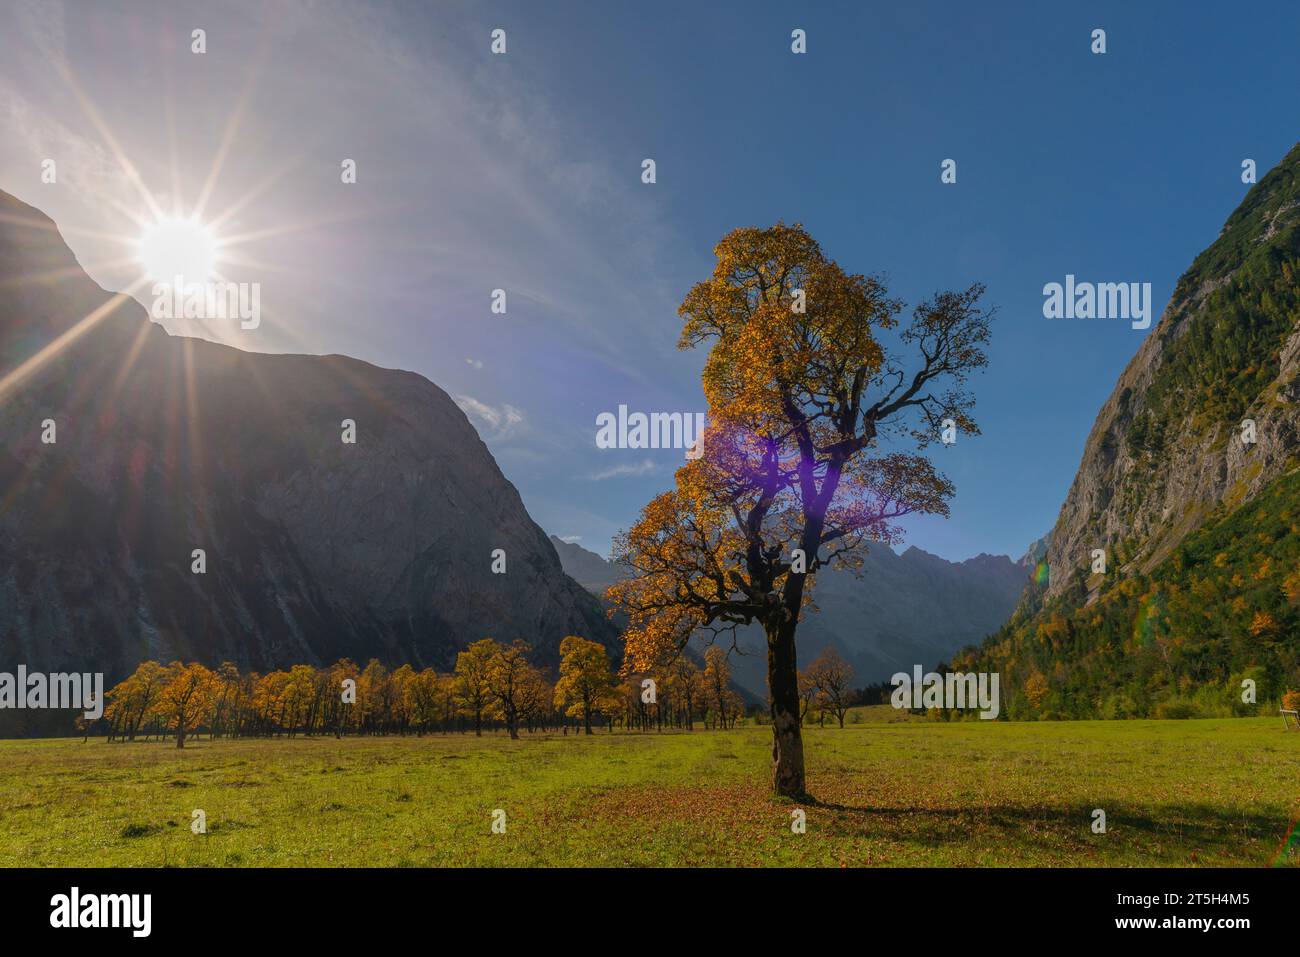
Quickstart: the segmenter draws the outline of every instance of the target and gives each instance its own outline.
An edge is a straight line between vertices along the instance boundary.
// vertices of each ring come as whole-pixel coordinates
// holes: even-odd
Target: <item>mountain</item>
[[[980,649],[958,657],[957,666],[1002,670],[1002,687],[1024,692],[1012,715],[1109,716],[1232,712],[1240,706],[1242,675],[1254,675],[1260,696],[1300,683],[1298,658],[1300,579],[1296,564],[1300,503],[1291,477],[1300,461],[1300,155],[1299,144],[1249,192],[1216,239],[1180,278],[1169,304],[1102,406],[1085,444],[1080,466],[1048,541],[1045,575],[1031,587],[1013,619]],[[1105,551],[1105,572],[1092,569],[1094,549]]]
[[[1016,564],[1031,570],[1035,569],[1046,557],[1051,538],[1050,534],[1033,541]]]
[[[950,657],[955,650],[996,630],[1012,612],[1025,585],[1026,571],[1004,556],[981,555],[956,564],[915,548],[909,548],[900,555],[882,544],[866,551],[860,578],[847,571],[824,571],[818,574],[815,595],[816,609],[809,609],[798,633],[800,663],[807,664],[827,646],[834,646],[854,668],[858,686],[889,680],[891,674],[920,664],[928,668]],[[552,538],[567,573],[598,594],[627,573],[594,553]],[[758,628],[742,630],[732,664],[735,680],[752,694],[766,698],[766,641]]]
[[[1300,427],[1300,339],[1294,324],[1300,308],[1297,254],[1300,245],[1300,149],[1300,145],[1254,186],[1216,239],[1181,277],[1159,322],[1147,336],[1100,411],[1087,440],[1079,468],[1050,537],[1048,595],[1060,595],[1090,559],[1092,549],[1104,548],[1121,573],[1152,570],[1220,505],[1245,503],[1293,466]],[[1242,442],[1244,419],[1254,419],[1255,443]]]
[[[0,192],[0,614],[0,671],[21,663],[35,670],[105,671],[110,682],[146,658],[234,662],[247,669],[328,663],[342,656],[449,669],[460,647],[485,636],[532,642],[539,664],[554,664],[562,636],[574,632],[611,644],[617,634],[594,598],[564,574],[557,554],[460,409],[445,392],[417,374],[383,369],[343,356],[257,354],[165,333],[135,300],[103,290],[81,270],[51,219]],[[344,419],[356,422],[356,444],[342,442]],[[506,574],[491,571],[495,549],[505,552]],[[194,549],[205,551],[206,573],[194,573]],[[49,419],[55,427],[52,445],[41,441]]]
[[[567,542],[551,534],[550,541],[558,555],[565,573],[594,594],[601,596],[608,587],[629,574],[626,570],[608,561],[599,555],[573,543]]]

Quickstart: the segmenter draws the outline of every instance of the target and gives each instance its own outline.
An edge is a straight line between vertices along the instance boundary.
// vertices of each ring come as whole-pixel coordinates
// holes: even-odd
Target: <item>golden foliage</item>
[[[901,304],[889,297],[880,279],[845,273],[800,226],[780,223],[768,229],[738,228],[717,244],[714,275],[690,290],[680,308],[682,349],[709,344],[702,380],[710,413],[700,456],[678,469],[675,488],[650,500],[632,528],[615,539],[614,558],[634,572],[606,592],[614,610],[628,615],[624,674],[670,660],[697,630],[718,634],[757,620],[774,640],[791,640],[796,622],[812,600],[816,570],[827,565],[856,569],[866,544],[897,541],[897,520],[913,513],[946,514],[953,487],[923,456],[881,450],[881,438],[908,434],[921,448],[936,438],[944,420],[968,434],[979,431],[969,412],[974,400],[959,388],[970,372],[984,366],[989,316],[977,308],[983,287],[942,294],[917,307],[900,341],[920,353],[920,368],[910,374],[882,347],[876,332],[895,328]],[[796,569],[796,549],[806,565]]]
[[[1279,624],[1271,613],[1262,611],[1256,611],[1249,627],[1252,635],[1257,638],[1270,638],[1276,636],[1279,631]]]

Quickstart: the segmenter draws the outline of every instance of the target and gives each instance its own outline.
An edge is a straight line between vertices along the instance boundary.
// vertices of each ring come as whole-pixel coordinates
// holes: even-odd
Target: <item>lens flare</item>
[[[1135,644],[1146,645],[1150,643],[1160,624],[1160,620],[1163,610],[1159,595],[1153,595],[1141,604],[1134,619],[1132,634],[1132,639]]]

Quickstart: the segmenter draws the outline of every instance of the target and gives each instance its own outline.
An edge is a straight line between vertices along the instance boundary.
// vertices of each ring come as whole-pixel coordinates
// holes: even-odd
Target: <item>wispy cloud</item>
[[[86,127],[84,109],[76,103],[66,83],[58,75],[56,66],[66,61],[65,13],[62,3],[18,0],[6,9],[7,22],[0,41],[0,128],[3,132],[0,164],[6,172],[4,187],[18,197],[35,203],[67,229],[72,212],[80,202],[91,209],[100,227],[120,217],[120,211],[135,196],[125,172],[97,136],[85,135],[73,126]],[[56,160],[57,182],[68,189],[52,189],[41,182],[41,163],[48,159]],[[69,119],[68,124],[55,117],[56,111]]]
[[[660,466],[653,461],[647,458],[638,463],[619,465],[590,475],[585,478],[591,481],[603,481],[616,478],[635,477],[647,475],[659,471]]]
[[[513,437],[523,431],[524,415],[519,409],[507,403],[494,406],[467,395],[454,395],[453,399],[480,432],[485,432],[491,437],[498,440]]]

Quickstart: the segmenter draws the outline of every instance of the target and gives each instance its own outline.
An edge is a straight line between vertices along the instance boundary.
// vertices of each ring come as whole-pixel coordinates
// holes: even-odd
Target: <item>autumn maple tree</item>
[[[842,729],[852,694],[853,667],[832,647],[828,647],[808,666],[806,677],[827,709],[835,715]]]
[[[164,726],[176,730],[176,748],[183,748],[187,733],[197,727],[202,716],[209,713],[218,690],[218,678],[210,670],[198,663],[184,664],[174,661],[167,669],[168,679],[162,687],[153,707],[156,714],[163,722]]]
[[[554,703],[557,708],[564,708],[569,717],[581,717],[587,735],[592,734],[591,717],[597,711],[611,704],[615,687],[606,651],[603,645],[571,634],[562,640],[559,647],[561,657],[559,676],[554,693]]]
[[[806,795],[795,635],[817,572],[827,566],[857,568],[865,545],[899,539],[898,519],[913,513],[945,513],[954,488],[925,457],[896,447],[904,441],[922,449],[945,430],[977,433],[964,383],[969,373],[985,366],[990,314],[981,307],[982,285],[940,294],[914,308],[909,324],[887,342],[880,333],[894,330],[902,304],[890,297],[880,279],[844,272],[799,225],[735,229],[717,245],[714,275],[692,288],[681,305],[681,347],[710,346],[702,377],[709,419],[700,453],[676,472],[676,487],[648,502],[634,526],[616,539],[614,559],[634,572],[607,592],[616,609],[628,615],[625,668],[646,669],[676,656],[694,633],[715,640],[742,625],[759,623],[766,633],[775,792],[794,798]],[[903,363],[899,351],[914,354],[910,364]]]
[[[456,697],[463,714],[473,716],[475,734],[481,737],[483,715],[490,705],[492,697],[489,685],[489,663],[501,646],[492,639],[488,638],[474,642],[458,654],[455,666]]]
[[[120,736],[125,740],[135,740],[136,735],[146,718],[152,715],[160,693],[165,685],[170,681],[171,675],[165,667],[154,661],[145,661],[139,665],[133,674],[108,692],[105,717],[109,719],[111,728],[110,741],[115,736]]]
[[[511,739],[518,739],[518,725],[528,706],[535,698],[536,682],[535,669],[528,661],[530,648],[525,642],[517,640],[508,645],[498,646],[487,662],[485,678],[489,697],[489,714],[504,721]]]
[[[718,645],[712,645],[705,652],[705,667],[702,680],[710,705],[714,710],[716,721],[719,729],[726,729],[728,717],[727,707],[730,688],[731,672],[725,649]]]

